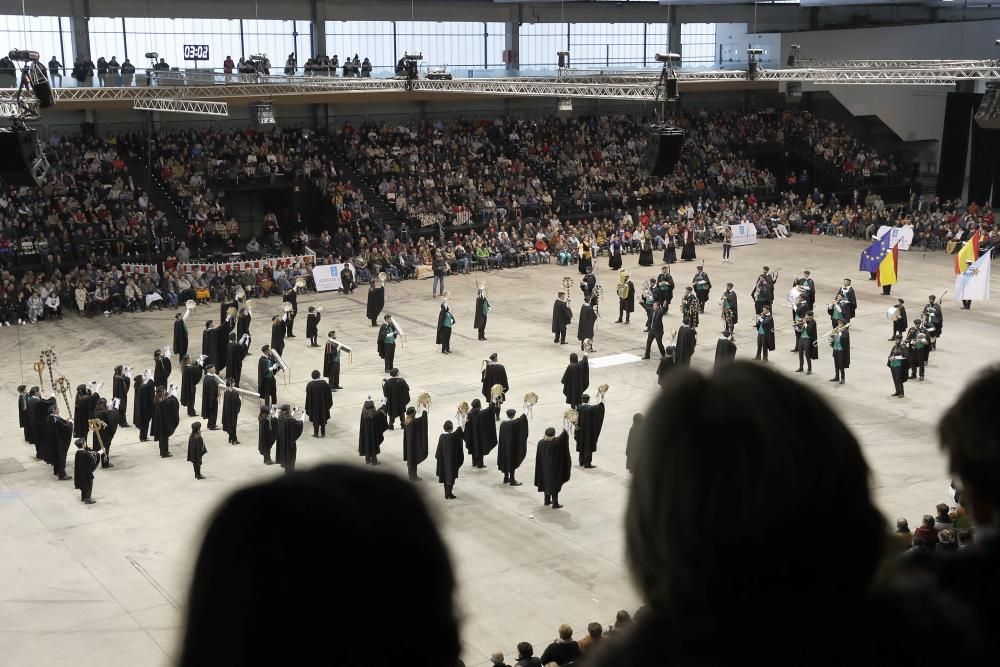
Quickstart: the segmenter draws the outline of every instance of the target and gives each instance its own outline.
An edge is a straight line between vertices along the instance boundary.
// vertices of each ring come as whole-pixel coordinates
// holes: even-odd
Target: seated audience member
[[[547,647],[540,658],[544,666],[551,662],[555,662],[559,665],[564,665],[572,662],[580,656],[580,648],[577,642],[572,639],[573,630],[571,626],[564,624],[559,627],[558,631],[559,637]]]
[[[517,646],[518,657],[514,667],[542,667],[543,664],[539,658],[533,655],[533,645],[527,642],[520,642]]]
[[[581,653],[586,653],[594,648],[603,638],[603,628],[601,623],[593,622],[587,625],[588,634],[578,642]]]

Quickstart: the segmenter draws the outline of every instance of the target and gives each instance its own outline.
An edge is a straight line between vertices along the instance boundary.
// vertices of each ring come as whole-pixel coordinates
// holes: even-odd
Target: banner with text
[[[757,232],[756,228],[753,224],[745,223],[746,224],[730,225],[732,233],[732,245],[733,247],[757,244]]]
[[[313,267],[312,273],[317,292],[320,292],[342,289],[342,282],[341,273],[345,264],[339,263],[328,265],[321,265]]]
[[[209,271],[244,272],[260,273],[268,269],[278,269],[287,268],[299,264],[312,266],[315,262],[315,255],[293,256],[269,258],[253,260],[243,260],[227,262],[210,262],[178,263],[176,269],[178,273],[183,274],[193,273],[197,271],[204,273]]]
[[[122,265],[122,271],[127,275],[137,274],[146,275],[158,273],[157,266],[148,264],[134,264],[130,263]]]
[[[906,225],[902,227],[890,226],[882,225],[877,232],[877,237],[881,239],[886,233],[890,233],[889,242],[889,248],[898,244],[899,250],[907,251],[913,242],[914,232],[912,225]]]

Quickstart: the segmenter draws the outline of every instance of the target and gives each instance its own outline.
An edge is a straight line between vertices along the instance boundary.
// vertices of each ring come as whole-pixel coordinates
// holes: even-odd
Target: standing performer
[[[497,443],[497,438],[494,414],[495,407],[490,404],[484,410],[479,399],[474,399],[471,403],[471,408],[468,413],[464,436],[467,450],[472,460],[474,468],[481,469],[485,468],[484,458],[493,450]]]
[[[901,336],[897,336],[888,357],[887,365],[890,369],[894,385],[895,391],[893,397],[904,398],[904,384],[907,380],[908,376],[909,364],[906,349],[903,345]]]
[[[250,337],[250,328],[252,320],[252,313],[250,308],[246,306],[240,308],[237,320],[236,331],[237,339],[242,340],[246,335],[249,346]]]
[[[388,430],[394,430],[394,421],[398,418],[402,426],[406,408],[410,400],[409,386],[405,379],[399,377],[399,370],[393,367],[390,371],[390,378],[383,380],[382,387],[386,403],[386,412],[388,420]]]
[[[800,293],[805,300],[809,310],[813,310],[815,302],[815,283],[811,276],[810,270],[804,270],[802,276],[796,278],[793,282],[793,287],[800,287]]]
[[[460,426],[457,430],[453,430],[453,423],[449,420],[443,424],[444,433],[440,434],[436,452],[436,473],[439,483],[444,484],[445,499],[454,499],[458,498],[453,493],[454,484],[459,475],[459,470],[464,463],[464,453],[462,448],[463,430]]]
[[[341,291],[345,294],[352,294],[355,288],[355,278],[351,262],[346,262],[341,273],[342,287]]]
[[[168,357],[164,356],[161,350],[154,351],[154,381],[157,387],[167,387],[170,374],[172,370],[172,365]]]
[[[789,351],[796,352],[799,348],[799,341],[805,316],[809,310],[808,305],[803,296],[800,295],[792,306],[793,333],[794,337],[793,344],[793,348]]]
[[[280,364],[271,356],[269,345],[264,345],[261,349],[262,354],[258,361],[258,372],[257,381],[258,391],[261,401],[268,404],[276,405],[276,383],[275,374],[276,370],[280,368]]]
[[[369,283],[369,289],[367,296],[366,316],[371,322],[372,327],[378,326],[377,321],[384,307],[385,302],[384,285],[376,286],[376,281],[372,279]]]
[[[831,318],[832,326],[835,328],[840,321],[849,322],[848,308],[846,307],[846,303],[839,291],[834,298],[834,302],[828,305],[827,310]]]
[[[796,372],[803,372],[803,361],[805,361],[808,368],[806,374],[811,376],[812,372],[812,360],[818,359],[818,340],[817,327],[812,311],[808,311],[803,319],[798,337],[798,342],[797,346],[799,358],[799,367]]]
[[[698,302],[699,312],[704,314],[705,310],[705,305],[709,298],[710,292],[712,285],[708,274],[703,270],[703,266],[700,265],[696,267],[696,272],[692,280],[693,289]]]
[[[285,323],[285,338],[295,338],[293,331],[294,322],[297,314],[297,292],[294,287],[285,291],[283,295],[283,302],[282,307],[285,312],[283,319]],[[291,309],[289,309],[283,304],[291,304]],[[282,349],[279,353],[283,352],[283,345]]]
[[[364,456],[366,464],[379,465],[377,457],[380,453],[380,446],[384,439],[384,432],[389,429],[384,406],[377,409],[370,397],[364,402],[361,414],[359,433],[359,455]]]
[[[340,384],[341,354],[342,347],[336,339],[336,332],[331,330],[328,334],[328,339],[325,345],[323,375],[327,378],[332,390],[336,391],[343,388]]]
[[[493,398],[492,388],[496,385],[501,385],[504,397],[509,391],[509,386],[508,377],[504,365],[498,363],[498,357],[497,353],[492,353],[488,359],[484,361],[484,366],[481,373],[482,393],[487,402],[494,402]],[[497,420],[499,420],[500,408],[503,402],[503,398],[499,397],[495,400]]]
[[[186,309],[183,314],[176,314],[173,329],[173,349],[180,357],[188,353],[188,333],[186,324],[186,320],[191,313],[191,309]]]
[[[49,463],[53,466],[53,473],[60,482],[71,479],[66,473],[66,463],[70,444],[72,440],[73,422],[58,416],[58,408],[54,405],[48,417],[49,443],[48,451],[50,459]]]
[[[905,334],[907,330],[907,314],[904,305],[904,300],[901,298],[897,298],[898,303],[893,306],[892,324],[893,328],[892,335],[888,340],[890,341],[894,340],[896,336]]]
[[[617,288],[617,294],[619,298],[619,317],[616,323],[622,323],[623,317],[627,325],[635,308],[635,287],[634,283],[630,278],[628,271],[622,270],[619,274],[619,278],[620,282]]]
[[[485,330],[491,305],[487,297],[486,289],[485,285],[479,288],[476,301],[474,325],[478,332],[478,340],[482,341],[486,341]]]
[[[675,287],[675,283],[670,271],[669,265],[661,268],[661,272],[656,279],[656,288],[654,292],[654,296],[655,300],[663,305],[665,313],[669,311],[669,307],[672,301]]]
[[[416,416],[416,407],[408,407],[403,424],[403,460],[407,463],[408,477],[410,481],[422,481],[417,474],[417,466],[428,457],[428,414],[426,410],[422,410],[420,416]]]
[[[209,430],[219,430],[217,425],[219,396],[222,380],[214,372],[214,366],[209,362],[205,368],[205,374],[202,384],[201,418],[207,421]]]
[[[626,459],[626,469],[631,473],[633,472],[632,468],[634,459],[637,455],[641,440],[641,429],[644,416],[640,413],[633,414],[633,422],[628,434],[625,453]]]
[[[552,325],[552,331],[554,335],[554,343],[566,344],[566,331],[568,326],[572,320],[572,312],[569,306],[565,292],[559,292],[553,306]]]
[[[135,389],[136,393],[133,418],[133,422],[140,432],[140,442],[148,441],[148,431],[153,416],[155,384],[151,377],[140,375],[135,380]]]
[[[75,398],[74,411],[74,436],[80,438],[86,438],[90,432],[88,423],[90,419],[94,418],[97,402],[100,398],[99,394],[93,391],[86,385],[81,384],[77,388],[77,394]]]
[[[936,295],[929,295],[928,302],[923,309],[922,314],[927,320],[930,326],[934,330],[932,334],[929,330],[928,335],[931,343],[930,350],[936,350],[936,340],[940,337],[943,327],[943,312],[940,304],[936,302]]]
[[[591,299],[587,297],[581,307],[579,315],[577,337],[580,342],[581,351],[586,351],[586,341],[593,341],[595,334],[595,327],[598,317],[591,303]]]
[[[30,426],[28,420],[28,413],[27,409],[29,396],[26,385],[21,385],[17,386],[18,398],[19,427],[23,429],[23,434],[25,442],[30,442],[29,435]]]
[[[727,329],[722,332],[717,342],[714,366],[717,367],[734,360],[737,348],[733,339],[733,333]]]
[[[94,419],[99,420],[101,428],[94,432],[93,445],[93,450],[101,452],[101,468],[113,468],[110,457],[110,449],[120,421],[120,414],[118,410],[109,406],[106,400],[102,398],[98,401]],[[62,461],[65,466],[65,456],[69,443],[67,439]]]
[[[909,379],[917,379],[919,370],[919,382],[924,381],[925,375],[925,368],[929,358],[930,346],[930,339],[919,318],[913,322],[914,326],[909,329],[904,342],[911,349],[910,358],[911,363]]]
[[[212,320],[207,320],[203,331],[202,338],[201,354],[206,357],[206,361],[211,361],[213,362],[218,361],[212,357],[215,352],[217,347],[214,341],[214,337],[216,334]]]
[[[774,285],[777,276],[777,272],[771,274],[768,266],[762,266],[762,272],[758,277],[756,281],[755,286],[751,293],[755,306],[755,312],[760,315],[765,304],[769,309],[773,303]]]
[[[757,351],[754,359],[759,360],[763,359],[765,363],[768,359],[768,352],[775,350],[774,327],[773,317],[771,316],[770,307],[765,305],[760,313],[754,319],[752,323],[757,332]]]
[[[585,299],[589,299],[594,300],[597,281],[596,277],[593,273],[592,267],[588,267],[586,274],[580,281],[579,285]]]
[[[561,379],[563,387],[563,392],[567,404],[574,408],[580,404],[581,397],[589,385],[589,360],[585,354],[580,360],[575,352],[569,356],[569,363]]]
[[[581,274],[591,274],[593,269],[592,254],[592,247],[590,242],[586,237],[580,239],[579,250],[579,256],[578,269]]]
[[[846,380],[846,369],[850,367],[850,339],[848,325],[842,320],[838,320],[837,325],[829,337],[829,341],[832,349],[835,371],[835,376],[829,381],[844,384]]]
[[[520,467],[526,455],[529,428],[527,415],[522,413],[520,417],[515,418],[516,410],[509,408],[506,412],[507,419],[501,423],[499,431],[497,467],[504,474],[503,483],[512,486],[519,486],[523,484],[515,479],[516,470]]]
[[[676,348],[671,345],[666,348],[666,352],[659,362],[656,372],[658,381],[658,385],[662,387],[666,382],[669,374],[677,365],[675,359]]]
[[[207,452],[207,448],[201,435],[201,422],[194,422],[191,426],[187,450],[187,461],[192,463],[195,477],[195,479],[201,480],[206,478],[201,473],[201,466],[203,461],[203,457]]]
[[[276,419],[272,413],[271,406],[267,404],[262,404],[259,409],[258,422],[259,429],[258,438],[258,451],[263,457],[263,461],[265,465],[272,465],[274,462],[271,457],[271,451],[276,439]]]
[[[228,338],[228,342],[226,347],[225,366],[227,377],[233,379],[235,386],[239,387],[241,377],[243,360],[249,352],[250,337],[246,335],[237,343],[237,333],[231,333]]]
[[[378,333],[377,343],[379,356],[384,359],[385,364],[385,372],[389,372],[393,366],[396,345],[395,344],[398,331],[390,315],[386,315]]]
[[[172,456],[169,450],[169,438],[175,431],[179,423],[179,403],[176,397],[167,393],[165,387],[157,387],[154,399],[151,433],[158,441],[161,458],[167,458]]]
[[[187,408],[187,416],[197,416],[195,411],[197,388],[202,376],[203,370],[201,366],[197,363],[192,363],[190,359],[190,355],[185,355],[181,358],[182,368],[182,377],[180,397],[180,403]]]
[[[692,286],[686,286],[684,295],[681,304],[681,314],[684,319],[688,321],[693,328],[697,329],[699,322],[700,304],[697,298],[694,294]]]
[[[691,359],[696,348],[697,338],[697,331],[691,324],[689,319],[685,318],[673,337],[672,346],[674,349],[674,363],[678,366],[689,366]]]
[[[558,501],[558,496],[564,484],[569,481],[571,474],[571,462],[569,448],[569,435],[564,429],[557,438],[554,428],[550,427],[545,430],[545,437],[538,442],[536,453],[534,483],[538,491],[544,493],[544,505],[550,505],[555,510],[563,507]]]
[[[446,300],[441,303],[437,325],[436,340],[436,344],[441,344],[441,352],[445,354],[451,354],[450,343],[453,327],[456,321]]]
[[[132,380],[130,374],[125,374],[123,366],[119,365],[114,368],[114,374],[112,382],[112,398],[118,400],[118,409],[120,417],[120,426],[125,427],[129,427],[126,416],[127,415],[128,395]]]
[[[306,386],[305,411],[313,425],[313,437],[325,437],[326,425],[331,417],[331,411],[333,404],[332,389],[326,380],[322,379],[318,370],[313,370],[311,374],[312,379]]]
[[[284,320],[287,316],[287,313],[279,318],[279,316],[272,316],[272,322],[270,348],[276,351],[280,357],[284,351],[285,335],[286,330]]]
[[[581,398],[581,403],[577,408],[578,416],[577,427],[574,433],[578,455],[579,465],[584,468],[596,468],[592,463],[593,454],[597,449],[597,445],[603,425],[605,414],[605,406],[602,401],[595,405],[590,405],[590,395],[584,394]]]
[[[91,498],[93,487],[94,474],[99,462],[99,455],[85,446],[85,440],[78,438],[75,442],[77,449],[74,461],[74,485],[81,493],[81,501],[86,504],[92,504],[96,502]]]
[[[846,321],[849,322],[856,316],[857,306],[857,300],[854,288],[853,288],[851,279],[845,278],[839,292],[842,298],[841,308],[843,309],[846,316]]]
[[[619,270],[622,266],[622,243],[618,234],[616,234],[610,241],[608,250],[609,252],[609,268],[613,270]]]
[[[228,435],[228,442],[232,445],[236,445],[240,444],[237,435],[237,428],[239,415],[242,405],[242,400],[239,393],[236,389],[235,379],[229,377],[226,382],[226,389],[223,393],[222,421],[222,428]]]
[[[275,460],[283,469],[286,474],[294,473],[297,455],[297,439],[301,436],[303,429],[303,418],[301,414],[292,414],[287,404],[282,406],[275,424],[276,453]]]
[[[321,319],[321,313],[317,311],[315,307],[309,306],[307,311],[306,330],[306,336],[310,342],[310,347],[319,347],[317,342],[318,332],[318,325]]]
[[[683,236],[683,242],[681,256],[681,261],[693,261],[696,257],[696,249],[692,231],[691,231],[690,227],[685,227],[682,232]]]
[[[26,402],[27,417],[29,427],[28,432],[29,440],[35,447],[36,459],[44,460],[45,456],[44,451],[48,426],[47,420],[54,408],[57,412],[55,395],[47,399],[41,398],[39,387],[33,387],[29,390]]]
[[[663,342],[664,329],[663,318],[665,314],[665,310],[659,302],[654,302],[651,319],[647,331],[648,331],[644,359],[650,359],[651,347],[653,342],[655,342],[661,356],[665,353]]]
[[[666,240],[663,257],[663,262],[668,265],[677,262],[675,235],[669,232],[665,234]]]

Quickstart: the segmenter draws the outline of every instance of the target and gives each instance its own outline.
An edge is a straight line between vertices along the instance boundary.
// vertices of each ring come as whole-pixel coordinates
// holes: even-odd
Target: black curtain
[[[974,122],[972,128],[971,154],[969,176],[969,188],[968,199],[981,205],[988,200],[994,192],[1000,195],[1000,130],[994,129],[984,129]]]
[[[983,95],[974,93],[949,93],[947,97],[941,145],[937,190],[937,195],[944,199],[954,199],[961,196],[964,182],[970,132],[970,121]]]

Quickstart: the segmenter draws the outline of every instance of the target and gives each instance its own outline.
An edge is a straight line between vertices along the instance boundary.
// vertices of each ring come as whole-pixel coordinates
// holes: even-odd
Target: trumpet
[[[831,337],[835,334],[847,330],[850,326],[850,321],[841,327],[835,328],[826,334],[824,334],[824,337]]]

